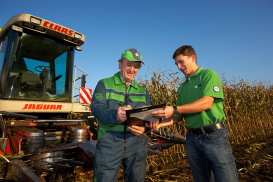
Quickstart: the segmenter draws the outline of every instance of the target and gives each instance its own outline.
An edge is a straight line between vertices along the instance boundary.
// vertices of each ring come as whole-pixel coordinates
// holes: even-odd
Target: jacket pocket
[[[122,102],[124,102],[125,98],[123,95],[121,95],[110,92],[111,93],[106,93],[106,96],[107,100],[114,100]]]
[[[129,96],[129,99],[133,102],[142,102],[146,104],[146,100],[145,96]]]

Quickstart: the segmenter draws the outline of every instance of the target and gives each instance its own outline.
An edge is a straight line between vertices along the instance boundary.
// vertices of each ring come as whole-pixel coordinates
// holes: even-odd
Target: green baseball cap
[[[142,62],[142,56],[136,49],[132,48],[130,49],[129,49],[123,52],[121,56],[121,58],[125,58],[130,61],[134,62],[135,61],[140,61],[144,64],[145,64],[143,60]]]

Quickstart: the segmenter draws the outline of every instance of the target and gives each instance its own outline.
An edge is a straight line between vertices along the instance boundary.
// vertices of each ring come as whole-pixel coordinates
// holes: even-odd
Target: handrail
[[[82,77],[77,77],[79,78],[75,79],[76,75],[76,69],[78,69],[84,73],[85,73],[86,76],[89,74],[78,67],[76,66],[75,65],[74,74],[73,88],[72,99],[72,103],[74,103],[74,97],[80,96],[78,95],[74,96],[74,90],[75,88],[79,90],[79,88],[75,87],[75,82],[80,79],[82,79]]]

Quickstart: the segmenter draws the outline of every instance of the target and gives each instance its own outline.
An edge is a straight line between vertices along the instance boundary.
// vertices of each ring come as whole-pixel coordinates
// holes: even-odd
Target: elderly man
[[[94,176],[93,178],[95,182],[108,182],[117,181],[119,172],[120,163],[122,160],[125,181],[131,182],[134,181],[138,182],[145,181],[147,151],[146,146],[148,143],[148,138],[144,135],[145,127],[134,126],[128,127],[126,124],[126,110],[137,108],[146,105],[152,105],[148,91],[139,85],[134,79],[143,62],[142,59],[142,55],[135,49],[131,48],[123,52],[118,62],[120,70],[112,77],[100,80],[97,85],[93,94],[91,109],[93,114],[99,121],[99,128],[97,145],[94,164]]]
[[[234,160],[228,139],[228,132],[225,127],[224,122],[226,119],[223,109],[223,103],[224,97],[220,78],[214,70],[206,69],[197,66],[197,56],[194,50],[191,46],[185,45],[180,47],[174,52],[173,57],[178,68],[185,76],[186,78],[185,82],[179,87],[177,94],[177,106],[166,106],[165,110],[154,112],[152,116],[166,119],[160,124],[151,121],[149,128],[153,129],[157,129],[163,126],[168,126],[179,122],[184,117],[188,130],[186,140],[186,155],[193,175],[194,181],[201,182],[209,182],[211,177],[211,169],[213,172],[216,182],[237,182],[239,180]]]

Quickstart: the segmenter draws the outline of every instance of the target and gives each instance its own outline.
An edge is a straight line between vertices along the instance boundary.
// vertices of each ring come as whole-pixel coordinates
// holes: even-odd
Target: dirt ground
[[[241,144],[235,145],[232,146],[234,156],[240,179],[241,182],[247,182],[251,181],[260,182],[273,181],[273,134],[269,134],[271,135],[263,136],[254,140],[250,140]]]
[[[231,145],[237,168],[239,176],[241,182],[260,182],[273,181],[273,134],[265,136],[243,142],[240,144]],[[146,175],[146,181],[166,181],[181,181],[185,182],[189,181],[193,181],[190,170],[189,165],[185,157],[179,160],[179,159],[172,156],[173,160],[169,160],[169,162],[164,165],[161,160],[155,161],[159,167],[150,167]]]
[[[258,138],[245,141],[239,144],[231,145],[237,168],[239,176],[241,182],[273,182],[273,134],[269,134],[271,135],[262,136]],[[173,153],[163,156],[149,156],[147,163],[146,182],[192,182],[193,180],[188,162],[187,161],[184,153]],[[48,181],[79,182],[83,181],[88,182],[92,182],[93,173],[92,166],[82,166],[74,168],[74,171],[68,172],[57,177],[57,174],[54,180],[50,180],[46,179],[40,176],[41,181],[45,182]],[[120,172],[118,182],[123,182],[123,174],[121,168]]]
[[[240,144],[232,145],[233,154],[235,159],[238,172],[241,182],[268,182],[273,181],[273,134],[269,134],[271,135],[262,136],[259,138],[254,139],[243,142]],[[185,156],[178,154],[173,154],[168,157],[154,157],[153,160],[148,160],[148,164],[146,176],[146,182],[169,182],[173,181],[180,182],[189,182],[193,181],[188,163]],[[63,176],[62,181],[92,181],[92,169],[84,168],[80,168],[71,173]],[[123,181],[122,169],[119,176],[119,182]]]

